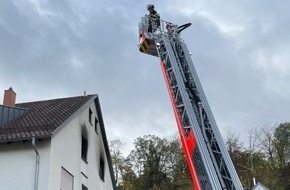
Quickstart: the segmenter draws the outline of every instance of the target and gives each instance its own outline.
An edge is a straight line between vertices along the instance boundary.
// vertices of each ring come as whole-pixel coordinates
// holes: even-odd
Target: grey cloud
[[[133,2],[128,0],[119,2],[113,1],[55,1],[46,2],[6,1],[0,1],[0,78],[2,91],[12,86],[17,92],[19,101],[30,101],[68,96],[80,95],[85,91],[89,93],[99,93],[106,127],[114,132],[109,134],[109,138],[120,137],[124,134],[128,134],[127,139],[132,139],[147,132],[162,134],[176,130],[171,106],[160,68],[159,59],[142,54],[137,50],[138,36],[138,24],[140,17],[147,13],[145,7],[147,2]],[[162,18],[177,24],[192,23],[191,27],[182,32],[182,36],[192,54],[192,58],[217,122],[224,127],[230,125],[237,129],[247,126],[253,126],[271,122],[281,122],[288,119],[289,91],[285,89],[290,78],[289,74],[284,71],[282,76],[276,68],[281,58],[281,65],[289,62],[289,57],[285,56],[289,50],[289,14],[285,7],[290,7],[276,3],[271,5],[253,1],[233,2],[183,1],[178,3],[163,1],[157,1],[156,6]],[[178,4],[193,10],[190,14],[184,14]],[[231,33],[231,29],[225,33],[223,26],[240,30]],[[260,68],[266,63],[269,68]],[[278,63],[273,63],[278,58]],[[286,70],[290,68],[285,66]]]

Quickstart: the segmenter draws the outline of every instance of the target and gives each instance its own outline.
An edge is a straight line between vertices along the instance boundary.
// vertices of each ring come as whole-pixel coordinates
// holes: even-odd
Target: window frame
[[[65,180],[66,182],[69,176],[70,178],[71,184],[70,188],[71,186],[71,190],[75,189],[74,188],[74,175],[71,174],[73,173],[71,173],[66,169],[62,166],[61,167],[61,177],[60,181],[61,180],[60,184],[60,188],[63,188],[64,186],[62,185],[66,184]],[[65,186],[66,189],[68,187],[66,186]]]

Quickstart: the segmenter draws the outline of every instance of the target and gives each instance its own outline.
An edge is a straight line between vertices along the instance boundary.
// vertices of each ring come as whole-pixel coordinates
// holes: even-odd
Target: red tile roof
[[[49,138],[53,131],[54,131],[59,127],[84,105],[96,95],[88,95],[86,96],[82,96],[41,101],[31,102],[16,104],[15,106],[29,109],[29,111],[19,117],[0,127],[0,141],[5,142],[17,140],[23,140],[28,139],[34,136],[38,138]]]

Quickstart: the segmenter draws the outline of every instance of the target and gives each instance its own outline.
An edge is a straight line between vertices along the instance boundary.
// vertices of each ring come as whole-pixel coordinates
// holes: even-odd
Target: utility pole
[[[254,176],[253,167],[253,157],[251,153],[251,168],[249,168],[245,166],[238,164],[237,165],[243,168],[251,171],[253,176],[253,181],[254,187],[256,185],[256,181]]]

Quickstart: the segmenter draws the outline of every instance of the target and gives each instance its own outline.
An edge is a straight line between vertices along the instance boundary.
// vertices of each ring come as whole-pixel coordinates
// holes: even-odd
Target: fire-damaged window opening
[[[105,166],[105,164],[102,158],[100,158],[100,170],[99,172],[100,178],[103,182],[104,180]]]
[[[83,183],[82,186],[82,190],[88,190],[88,189]]]
[[[95,131],[98,135],[98,124],[99,122],[97,118],[95,118]]]
[[[82,142],[81,153],[81,157],[86,163],[87,161],[87,157],[88,145],[88,141],[83,135],[82,137]]]
[[[89,107],[89,121],[91,125],[93,125],[92,122],[92,113],[93,113],[91,109]]]

